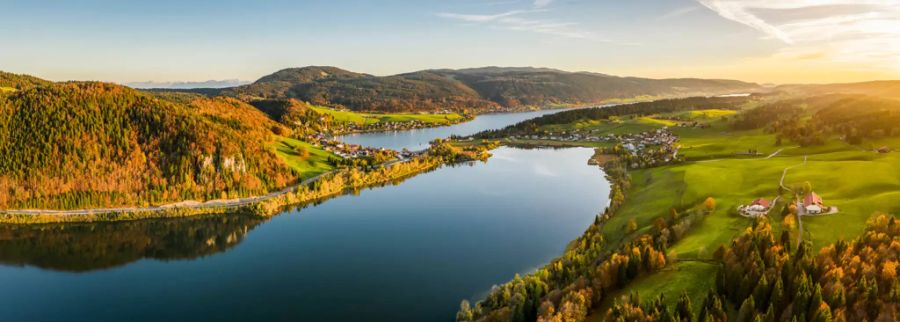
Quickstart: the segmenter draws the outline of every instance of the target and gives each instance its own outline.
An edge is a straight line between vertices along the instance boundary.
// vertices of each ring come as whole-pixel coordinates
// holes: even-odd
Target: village
[[[679,146],[677,142],[679,137],[664,127],[656,130],[632,134],[618,134],[596,135],[593,130],[585,132],[577,131],[563,131],[558,133],[550,132],[544,134],[518,135],[509,136],[513,140],[531,140],[577,142],[601,142],[614,143],[612,147],[603,148],[606,153],[619,155],[628,167],[633,169],[657,166],[681,161],[678,155]]]
[[[381,132],[398,131],[403,131],[438,126],[443,126],[447,124],[437,124],[429,123],[418,120],[400,121],[379,122],[364,124],[356,123],[352,122],[342,123],[334,127],[334,133],[344,134],[353,133]],[[457,123],[455,121],[449,124]]]
[[[573,142],[577,141],[596,142],[610,142],[622,144],[624,148],[632,152],[636,152],[653,145],[672,145],[677,141],[677,137],[665,127],[652,131],[648,131],[635,134],[624,134],[618,135],[614,134],[600,135],[594,135],[594,129],[585,133],[578,131],[563,131],[558,133],[552,132],[539,135],[535,134],[529,135],[514,135],[510,136],[511,139],[522,140],[538,140],[561,141],[568,141]]]
[[[327,135],[322,133],[316,133],[308,136],[303,140],[311,143],[316,146],[333,153],[345,159],[368,158],[384,157],[395,158],[401,160],[405,160],[421,154],[421,151],[410,151],[406,149],[399,151],[383,148],[366,147],[361,145],[345,143],[334,139]]]

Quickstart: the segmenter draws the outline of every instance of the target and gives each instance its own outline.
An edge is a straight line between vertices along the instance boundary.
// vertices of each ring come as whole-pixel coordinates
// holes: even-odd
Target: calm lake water
[[[488,114],[478,116],[471,121],[450,126],[412,130],[406,131],[354,134],[338,137],[337,139],[347,143],[356,144],[372,147],[382,147],[397,150],[407,149],[413,151],[427,148],[430,141],[436,138],[446,138],[452,135],[467,136],[486,130],[503,128],[525,120],[562,111],[562,109],[512,113]]]
[[[609,188],[599,167],[586,165],[591,149],[537,150],[498,148],[488,162],[440,169],[405,180],[402,184],[362,191],[359,195],[338,197],[297,211],[289,211],[268,220],[234,216],[112,223],[36,226],[0,226],[0,321],[237,321],[260,320],[310,321],[452,321],[461,298],[478,299],[494,285],[541,266],[560,254],[568,242],[581,234],[606,205]]]

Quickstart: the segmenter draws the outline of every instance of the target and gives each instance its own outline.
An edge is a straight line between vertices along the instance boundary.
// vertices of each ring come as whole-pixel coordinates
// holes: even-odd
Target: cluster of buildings
[[[665,129],[661,129],[654,131],[650,131],[637,134],[623,135],[616,138],[620,143],[614,150],[625,163],[628,167],[633,169],[640,168],[654,167],[672,163],[680,160],[678,155],[679,147],[676,143],[678,139],[675,135]]]
[[[662,128],[655,131],[650,131],[634,134],[627,134],[617,135],[613,134],[601,135],[596,135],[590,131],[586,133],[578,132],[562,132],[558,133],[550,132],[544,134],[518,135],[513,135],[509,137],[513,139],[530,140],[570,141],[605,142],[616,142],[622,144],[623,148],[631,152],[637,152],[649,146],[672,145],[679,139],[666,128]]]
[[[682,122],[677,124],[676,127],[687,128],[708,128],[711,126],[707,123],[703,123],[696,121],[692,121],[694,122]]]
[[[318,146],[325,150],[333,153],[344,158],[354,158],[374,156],[379,153],[390,152],[394,152],[383,148],[379,148],[365,147],[360,145],[344,143],[336,140],[330,139],[323,134],[317,133],[307,137],[305,141],[309,142]]]
[[[633,153],[640,151],[650,146],[667,146],[672,147],[679,138],[665,128],[654,131],[651,131],[634,134],[627,134],[616,137],[616,140],[621,143],[623,148]]]
[[[400,131],[423,128],[435,126],[437,124],[429,123],[417,120],[409,120],[411,121],[395,122],[381,122],[365,124],[354,123],[352,122],[338,124],[334,129],[336,133],[351,133],[374,132],[396,131]]]
[[[578,141],[601,142],[610,142],[615,140],[615,135],[603,136],[599,136],[587,134],[583,134],[576,132],[567,132],[555,133],[551,132],[543,135],[513,135],[509,137],[513,139],[530,140],[541,140],[564,141]]]

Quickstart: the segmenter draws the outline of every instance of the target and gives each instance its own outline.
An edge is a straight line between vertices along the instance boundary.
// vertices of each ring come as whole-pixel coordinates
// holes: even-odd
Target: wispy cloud
[[[724,18],[738,22],[763,32],[771,36],[779,39],[787,43],[793,43],[793,41],[786,33],[749,12],[747,4],[754,1],[709,0],[698,0],[701,4],[714,11]]]
[[[554,0],[534,0],[533,2],[533,6],[536,8],[542,8],[547,6],[551,4]]]
[[[458,13],[447,12],[437,13],[439,17],[470,23],[480,24],[491,27],[508,30],[531,32],[568,38],[590,40],[598,40],[602,41],[595,33],[578,28],[579,24],[575,22],[560,21],[555,19],[546,19],[534,18],[535,15],[548,12],[545,8],[551,4],[554,0],[534,0],[530,7],[526,9],[513,10],[497,13],[482,14]]]
[[[702,5],[725,18],[747,26],[759,31],[768,37],[779,40],[786,45],[774,55],[778,58],[808,60],[812,57],[837,62],[843,62],[900,69],[900,1],[892,0],[696,0]]]
[[[699,7],[695,6],[688,6],[686,7],[678,8],[669,12],[665,13],[657,18],[661,20],[664,19],[668,19],[682,16],[695,11],[699,9]]]
[[[445,18],[454,19],[467,22],[481,22],[479,23],[496,21],[503,18],[525,13],[527,11],[521,10],[515,10],[494,14],[468,14],[446,13],[438,13],[437,16]]]

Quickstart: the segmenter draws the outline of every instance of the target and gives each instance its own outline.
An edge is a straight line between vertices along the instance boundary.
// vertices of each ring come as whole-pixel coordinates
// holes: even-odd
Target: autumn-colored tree
[[[638,227],[638,225],[635,219],[633,218],[629,220],[627,224],[627,232],[629,233],[633,233],[637,231]]]
[[[710,197],[707,197],[704,202],[704,206],[708,212],[712,212],[715,211],[716,207],[716,201],[714,198]]]
[[[295,147],[295,152],[300,159],[305,160],[309,158],[310,154],[309,150],[306,146],[299,144]]]

